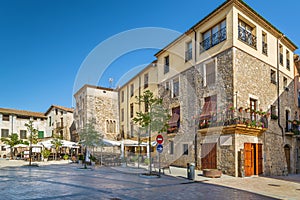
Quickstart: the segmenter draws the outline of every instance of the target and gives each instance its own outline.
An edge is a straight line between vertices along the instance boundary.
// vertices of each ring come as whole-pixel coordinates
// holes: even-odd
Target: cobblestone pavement
[[[204,181],[190,181],[184,178],[173,177],[164,175],[159,178],[151,178],[140,176],[141,172],[146,172],[142,169],[138,169],[117,167],[95,167],[87,169],[83,169],[81,165],[75,164],[63,164],[59,165],[42,165],[38,167],[20,166],[0,167],[0,199],[8,200],[13,199],[17,200],[20,199],[24,200],[29,199],[62,199],[66,200],[70,199],[75,200],[80,199],[123,199],[135,200],[142,199],[208,199],[275,199],[270,197],[241,190],[212,184],[208,184]]]

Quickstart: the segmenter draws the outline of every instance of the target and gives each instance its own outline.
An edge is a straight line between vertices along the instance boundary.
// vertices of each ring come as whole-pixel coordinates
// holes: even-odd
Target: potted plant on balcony
[[[278,119],[278,116],[274,114],[271,114],[271,119],[276,120]]]

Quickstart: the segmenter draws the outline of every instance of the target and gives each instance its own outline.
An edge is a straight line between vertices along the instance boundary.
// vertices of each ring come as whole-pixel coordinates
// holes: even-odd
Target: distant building
[[[94,118],[96,121],[96,125],[95,127],[97,131],[104,136],[105,139],[112,140],[116,140],[120,139],[119,130],[118,100],[118,94],[115,90],[108,88],[93,86],[89,85],[85,85],[74,94],[76,103],[76,107],[74,115],[74,118],[76,129],[73,133],[72,138],[79,139],[78,134],[81,129]]]
[[[46,137],[51,137],[55,135],[60,137],[65,140],[71,140],[71,137],[70,128],[73,122],[73,115],[74,109],[55,105],[53,105],[46,111],[45,115],[47,116],[46,133]]]
[[[18,134],[19,138],[23,140],[28,141],[29,135],[25,123],[28,123],[30,120],[33,121],[33,125],[38,131],[38,139],[41,141],[53,137],[53,134],[59,133],[59,136],[61,136],[66,140],[70,140],[70,132],[69,130],[73,121],[73,109],[67,108],[60,106],[51,106],[46,113],[28,111],[12,109],[4,108],[0,108],[0,123],[1,137],[4,138],[14,133]],[[1,157],[8,154],[6,146],[3,142],[0,141],[0,153]]]

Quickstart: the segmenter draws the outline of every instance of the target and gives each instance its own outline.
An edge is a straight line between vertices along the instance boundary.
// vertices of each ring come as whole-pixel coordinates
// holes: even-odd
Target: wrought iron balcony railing
[[[238,38],[242,41],[249,45],[250,46],[254,48],[256,48],[257,42],[256,36],[255,36],[250,32],[248,31],[244,28],[240,26],[238,28]]]
[[[224,28],[223,28],[217,32],[215,33],[211,36],[201,42],[200,43],[200,53],[204,52],[205,51],[218,44],[227,39],[226,28],[225,26]]]

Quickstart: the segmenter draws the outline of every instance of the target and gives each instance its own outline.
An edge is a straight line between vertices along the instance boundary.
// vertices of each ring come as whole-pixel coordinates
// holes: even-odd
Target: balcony
[[[266,115],[264,114],[255,114],[258,120],[252,120],[248,118],[238,117],[234,118],[232,113],[231,112],[232,115],[227,115],[228,117],[224,119],[224,117],[218,117],[224,120],[217,120],[216,121],[217,117],[211,117],[211,119],[199,121],[199,133],[203,134],[207,134],[209,132],[222,132],[222,134],[235,134],[252,135],[257,136],[263,133],[268,127],[268,120]]]
[[[226,27],[224,28],[223,28],[217,32],[215,33],[211,36],[201,42],[200,43],[200,53],[202,53],[207,50],[216,45],[227,39],[226,31]]]
[[[256,45],[257,41],[256,36],[255,37],[252,33],[248,31],[244,28],[240,26],[238,28],[238,36],[239,40],[243,41],[243,42],[252,47],[256,49]]]

